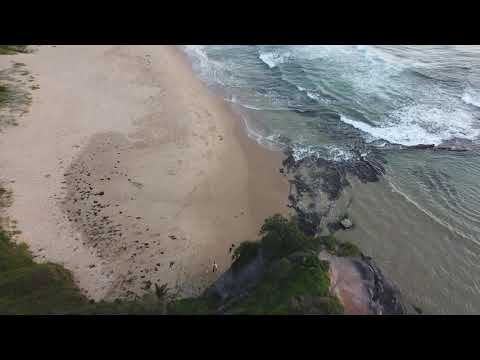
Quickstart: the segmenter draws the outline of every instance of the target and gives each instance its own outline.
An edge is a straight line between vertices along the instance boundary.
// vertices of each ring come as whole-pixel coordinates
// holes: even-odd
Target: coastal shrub
[[[0,229],[0,314],[43,314],[66,313],[86,303],[87,299],[83,296],[73,280],[71,273],[60,265],[50,263],[38,264],[33,261],[32,256],[26,245],[14,243],[5,231]]]
[[[266,219],[260,230],[262,251],[267,259],[270,260],[283,257],[301,249],[308,245],[309,238],[303,234],[294,221],[288,219],[278,214],[276,214]]]
[[[112,302],[103,301],[95,302],[91,300],[87,303],[71,312],[72,314],[99,315],[158,315],[167,313],[164,302],[160,301],[152,294],[148,294],[141,298],[129,300],[120,300],[118,299]]]
[[[351,257],[360,256],[361,252],[357,246],[351,243],[347,242],[341,242],[336,239],[333,235],[324,236],[320,237],[320,242],[321,246],[330,253],[337,256],[342,257]]]
[[[340,315],[344,314],[344,308],[338,297],[334,296],[329,296],[325,298],[324,305],[327,314],[330,315]]]
[[[361,253],[357,246],[348,242],[342,242],[338,244],[338,248],[336,252],[336,255],[342,257],[352,257],[359,256]]]
[[[234,304],[227,312],[233,314],[273,314],[308,313],[335,314],[343,313],[343,307],[337,298],[330,295],[329,289],[330,285],[328,262],[319,260],[316,253],[322,242],[319,238],[312,238],[305,235],[299,228],[297,222],[293,219],[289,220],[277,214],[266,219],[260,231],[261,239],[259,243],[248,242],[237,250],[239,254],[246,253],[245,258],[252,257],[261,251],[268,261],[265,274],[250,294],[245,298]],[[296,299],[317,299],[315,304],[307,302],[303,303]],[[335,249],[335,239],[325,242]]]
[[[320,241],[321,243],[328,252],[334,253],[336,250],[337,241],[335,237],[332,235],[326,235],[328,236],[324,236],[320,237]]]
[[[26,244],[16,244],[10,241],[8,234],[4,231],[0,229],[0,273],[7,272],[5,271],[17,268],[30,266],[33,264],[33,260]]]
[[[274,271],[268,271],[265,276],[252,293],[248,297],[232,307],[228,312],[234,314],[287,314],[292,313],[292,299],[303,296],[307,296],[312,298],[325,297],[330,297],[329,292],[330,281],[328,274],[328,265],[321,261],[315,256],[310,256],[302,263],[293,264],[287,274],[280,274]],[[322,309],[321,313],[330,313],[339,311],[337,306],[329,305]]]
[[[257,255],[261,245],[257,242],[248,241],[244,241],[234,250],[233,257],[235,260],[232,265],[232,269],[235,270],[240,268],[244,266],[253,260]]]
[[[212,314],[214,311],[210,303],[209,299],[200,297],[198,298],[188,298],[176,300],[168,304],[168,314],[173,315],[203,315]]]

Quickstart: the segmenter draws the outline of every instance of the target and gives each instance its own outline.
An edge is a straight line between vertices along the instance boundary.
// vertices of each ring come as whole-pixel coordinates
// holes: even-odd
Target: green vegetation
[[[155,286],[159,291],[138,301],[93,302],[86,298],[75,284],[72,273],[60,265],[52,263],[36,263],[26,244],[22,243],[18,244],[13,241],[12,236],[19,231],[8,231],[0,226],[0,314],[158,314],[163,312],[163,306],[167,288]],[[9,205],[10,201],[10,192],[0,186],[0,209]]]
[[[5,104],[8,99],[8,95],[9,95],[7,86],[3,84],[0,84],[0,106],[4,104]]]
[[[289,220],[279,215],[275,215],[266,219],[260,231],[261,239],[257,242],[248,241],[243,243],[235,250],[234,255],[235,260],[231,268],[234,273],[238,273],[258,256],[262,256],[266,262],[265,270],[258,283],[247,296],[233,301],[225,310],[227,314],[243,315],[256,314],[280,315],[293,314],[343,314],[343,306],[336,297],[330,294],[329,263],[318,259],[317,250],[322,246],[319,239],[305,236],[299,229],[295,220]],[[217,300],[213,298],[203,297],[179,300],[169,304],[168,314],[204,314],[215,313],[215,309],[220,305],[226,305]]]
[[[257,255],[261,245],[257,242],[245,241],[238,246],[234,251],[233,255],[233,259],[235,259],[234,263],[232,264],[232,268],[234,271],[241,268],[245,265],[251,262]]]
[[[0,45],[0,55],[9,55],[19,53],[25,53],[29,51],[27,45]]]
[[[346,242],[339,242],[332,234],[327,236],[323,236],[318,239],[318,242],[320,249],[325,249],[330,253],[337,256],[344,257],[354,257],[362,255],[360,251],[356,245]]]
[[[25,82],[19,82],[15,75],[19,74],[24,76],[29,73],[24,70],[18,70],[25,64],[15,63],[12,68],[0,71],[0,108],[5,108],[6,112],[1,114],[0,115],[0,132],[3,126],[14,125],[18,125],[16,119],[16,115],[24,113],[28,110],[28,106],[31,102],[32,98],[30,92],[26,88]],[[38,89],[38,85],[30,88],[30,90],[34,90]]]
[[[41,264],[34,262],[31,254],[26,244],[16,244],[5,230],[0,229],[0,314],[162,314],[164,302],[153,294],[139,300],[131,301],[98,302],[90,301],[82,294],[74,282],[72,275],[68,270],[58,264],[48,263]]]
[[[294,313],[305,314],[340,314],[344,311],[337,299],[329,294],[330,281],[328,274],[328,263],[321,261],[314,255],[304,257],[299,263],[282,257],[277,266],[271,268],[250,296],[232,307],[229,312],[233,314],[290,314]]]
[[[38,264],[33,261],[32,256],[25,244],[16,244],[12,241],[6,231],[0,229],[0,314],[30,314],[39,313],[43,314],[62,313],[68,313],[86,303],[87,299],[82,295],[74,283],[71,273],[59,265],[50,263]]]
[[[200,298],[190,298],[182,299],[170,302],[167,307],[167,313],[170,315],[203,315],[214,314],[214,310],[213,305],[210,299],[206,298],[198,297]]]
[[[324,247],[327,251],[333,254],[334,253],[335,253],[337,245],[337,241],[335,237],[333,235],[330,235],[326,236],[320,237],[320,245]]]
[[[338,244],[336,255],[342,257],[351,257],[360,256],[361,253],[357,246],[353,244],[347,242],[343,242]]]
[[[328,273],[329,267],[327,262],[319,260],[315,251],[319,246],[318,241],[300,231],[295,220],[289,220],[277,214],[266,219],[260,231],[261,239],[257,244],[249,242],[241,244],[236,252],[239,256],[233,266],[237,266],[237,262],[242,261],[242,266],[255,256],[260,250],[267,261],[267,270],[260,282],[248,297],[235,304],[228,312],[234,314],[289,314],[293,313],[330,314],[343,314],[343,308],[336,297],[331,296],[329,292],[330,281]]]
[[[325,238],[321,241],[307,237],[299,230],[294,221],[275,215],[266,220],[260,232],[263,238],[258,242],[245,242],[236,249],[234,266],[240,269],[256,257],[261,252],[267,261],[267,267],[264,275],[258,284],[247,297],[235,303],[226,311],[230,314],[343,314],[343,308],[338,299],[329,293],[330,282],[328,274],[328,262],[319,260],[313,248],[329,243]],[[36,264],[26,244],[16,244],[11,238],[11,234],[0,228],[0,314],[170,314],[174,315],[189,314],[215,314],[216,304],[214,299],[205,297],[182,299],[169,301],[166,286],[155,286],[155,291],[141,299],[128,301],[96,302],[89,300],[83,295],[75,284],[71,273],[60,265],[51,263]],[[330,238],[338,252],[351,253],[352,247],[335,244]]]
[[[261,244],[265,257],[270,260],[283,257],[302,249],[308,247],[310,238],[309,238],[301,231],[293,220],[289,220],[277,214],[266,219],[264,224],[261,228],[260,235],[262,235]]]

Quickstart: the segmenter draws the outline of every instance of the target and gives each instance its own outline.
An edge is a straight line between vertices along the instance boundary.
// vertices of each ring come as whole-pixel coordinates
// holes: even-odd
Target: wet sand
[[[0,68],[10,67],[12,61],[23,62],[33,74],[40,88],[34,91],[30,111],[18,120],[19,126],[10,128],[0,137],[0,167],[3,181],[8,182],[14,193],[14,202],[7,212],[22,232],[18,239],[29,244],[38,261],[55,261],[73,271],[76,280],[87,295],[96,300],[139,296],[153,289],[153,284],[168,283],[172,292],[185,296],[197,294],[218,277],[230,264],[232,247],[245,240],[255,239],[265,217],[275,213],[287,213],[288,182],[280,173],[282,154],[262,148],[246,136],[240,121],[220,97],[212,95],[193,73],[187,60],[177,48],[170,46],[41,46],[35,53],[0,57]],[[218,263],[218,272],[212,272],[213,262]]]

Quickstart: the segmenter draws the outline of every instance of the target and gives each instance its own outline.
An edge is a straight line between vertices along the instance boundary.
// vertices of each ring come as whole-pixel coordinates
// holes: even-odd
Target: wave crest
[[[271,68],[273,68],[277,66],[282,63],[286,62],[286,61],[293,55],[289,52],[282,53],[274,51],[268,52],[261,52],[260,50],[259,57],[260,59]]]
[[[462,97],[462,99],[465,103],[478,107],[480,107],[480,93],[476,92],[473,89],[469,89],[465,91]]]
[[[447,140],[454,138],[459,138],[473,140],[480,136],[480,128],[475,127],[474,119],[467,113],[461,110],[452,110],[448,111],[423,105],[416,105],[409,107],[400,109],[389,114],[389,120],[385,125],[379,126],[374,126],[361,121],[353,120],[341,114],[340,120],[367,134],[367,141],[371,141],[380,139],[385,140],[391,143],[409,146],[423,144],[431,144],[438,145]]]

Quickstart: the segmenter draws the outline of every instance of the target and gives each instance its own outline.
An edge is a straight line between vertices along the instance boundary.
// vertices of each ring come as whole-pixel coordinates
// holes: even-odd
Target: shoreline
[[[287,214],[288,181],[279,174],[282,153],[265,149],[247,136],[240,121],[223,99],[210,93],[193,72],[184,54],[175,47],[119,46],[42,46],[35,53],[1,57],[0,65],[2,69],[11,65],[10,61],[23,62],[36,77],[40,88],[34,92],[30,111],[19,119],[19,126],[7,129],[0,139],[0,167],[8,177],[14,194],[14,201],[8,212],[22,232],[18,239],[27,243],[38,260],[58,262],[72,271],[81,289],[93,300],[141,296],[155,283],[167,283],[181,295],[191,296],[199,293],[230,266],[230,247],[246,240],[254,240],[265,217],[276,213]],[[213,260],[220,266],[217,273],[209,272]]]

